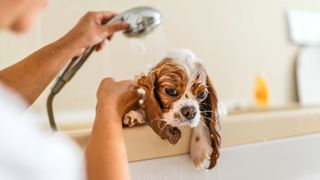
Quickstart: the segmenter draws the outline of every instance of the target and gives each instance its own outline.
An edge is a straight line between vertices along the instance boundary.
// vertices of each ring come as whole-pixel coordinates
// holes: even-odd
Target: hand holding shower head
[[[162,18],[161,13],[157,10],[151,7],[145,6],[133,8],[122,13],[117,15],[110,20],[102,23],[102,25],[115,23],[120,22],[126,22],[129,24],[128,29],[124,30],[123,34],[128,37],[139,37],[144,36],[150,33],[153,29],[157,27],[161,24]],[[58,94],[68,81],[70,81],[72,78],[81,67],[95,49],[97,48],[97,44],[86,49],[83,54],[79,56],[72,59],[65,69],[60,77],[58,77],[56,82],[52,88],[47,100],[47,108],[50,125],[52,130],[56,131],[57,127],[54,118],[53,110],[52,106],[53,100],[55,95]]]
[[[128,22],[129,26],[123,33],[125,36],[130,37],[140,37],[148,34],[153,31],[152,30],[160,25],[161,21],[161,13],[157,10],[151,7],[145,6],[140,6],[142,7],[138,7],[130,9],[120,14],[119,14],[110,20],[107,24],[110,24],[123,21],[124,22]]]

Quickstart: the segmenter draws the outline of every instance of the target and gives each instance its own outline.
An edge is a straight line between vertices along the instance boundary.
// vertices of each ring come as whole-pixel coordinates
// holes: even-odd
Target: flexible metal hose
[[[50,126],[53,131],[57,131],[58,129],[55,120],[53,110],[53,102],[55,95],[59,93],[66,83],[72,79],[76,73],[86,61],[94,50],[98,47],[95,44],[94,46],[87,48],[83,54],[81,56],[73,58],[65,69],[60,77],[59,77],[51,90],[49,95],[47,99],[47,110]]]

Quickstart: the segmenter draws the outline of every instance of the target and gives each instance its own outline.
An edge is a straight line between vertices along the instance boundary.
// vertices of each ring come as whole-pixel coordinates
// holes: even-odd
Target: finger
[[[113,81],[115,80],[109,77],[108,77],[106,78],[105,78],[102,80],[101,81],[98,89],[97,96],[99,99],[99,95],[104,94],[105,94],[105,92],[108,87],[113,85],[115,81]]]
[[[134,80],[128,79],[130,80],[125,80],[119,81],[122,83],[127,84],[136,85],[136,82]]]
[[[114,35],[111,35],[107,37],[107,40],[110,41],[112,40],[113,36]]]
[[[101,50],[101,43],[99,43],[96,47],[95,51],[97,51],[97,52]]]
[[[116,81],[112,78],[108,77],[106,78],[105,78],[101,81],[101,85],[105,86],[106,85],[114,82]]]
[[[104,42],[99,45],[101,46],[100,49],[101,51],[105,46],[105,42]]]
[[[107,11],[100,11],[102,12],[97,12],[96,15],[98,17],[100,25],[101,24],[106,24],[108,20],[109,20],[116,15],[117,15],[116,13]]]
[[[124,113],[130,111],[128,110],[136,109],[140,107],[139,102],[139,101],[141,98],[139,94],[136,89],[137,89],[135,85],[131,84],[132,85],[126,93],[127,93],[126,98],[123,102],[125,102],[125,104],[123,106],[123,111],[122,109],[123,113],[122,114],[124,114]]]
[[[111,35],[113,34],[113,33],[127,29],[129,25],[127,24],[129,23],[121,22],[120,23],[116,23],[108,25],[101,26],[101,31],[103,32],[107,32],[109,37]]]
[[[127,80],[120,82],[125,84],[123,85],[126,86],[127,91],[129,94],[129,98],[130,96],[134,97],[139,96],[139,95],[137,91],[138,87],[139,88],[135,81],[130,80]]]
[[[103,49],[105,45],[105,40],[102,41],[102,42],[97,45],[96,51],[99,51]]]

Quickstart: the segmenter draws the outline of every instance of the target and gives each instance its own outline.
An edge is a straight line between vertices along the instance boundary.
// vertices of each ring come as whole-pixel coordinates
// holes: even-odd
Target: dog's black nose
[[[195,117],[197,112],[196,113],[196,108],[193,106],[185,106],[181,108],[181,112],[186,119],[191,120]]]

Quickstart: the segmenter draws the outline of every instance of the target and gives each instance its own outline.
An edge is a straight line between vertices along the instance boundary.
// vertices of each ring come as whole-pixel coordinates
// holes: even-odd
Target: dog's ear
[[[159,105],[160,109],[163,110],[164,108],[164,106],[159,94],[158,81],[159,71],[160,71],[158,65],[158,66],[157,66],[149,71],[148,76],[148,77],[151,81],[153,85],[153,92],[156,100]]]
[[[220,155],[219,149],[220,149],[221,142],[220,127],[220,119],[218,113],[218,101],[217,97],[216,92],[208,75],[206,77],[206,82],[208,91],[208,95],[201,105],[201,111],[203,111],[203,114],[206,124],[210,131],[210,139],[212,147],[212,151],[210,163],[207,169],[211,169],[215,166]]]
[[[167,139],[170,143],[174,145],[175,144],[180,140],[181,136],[181,131],[177,128],[170,125],[166,122],[162,120],[162,111],[161,106],[158,101],[157,99],[157,95],[156,82],[156,73],[151,71],[148,75],[149,76],[141,75],[139,78],[137,83],[139,87],[144,89],[145,91],[144,104],[143,108],[149,125],[162,139]]]
[[[153,84],[155,84],[157,80],[158,72],[159,70],[156,68],[151,69],[148,73],[148,76],[150,80],[151,80]]]

